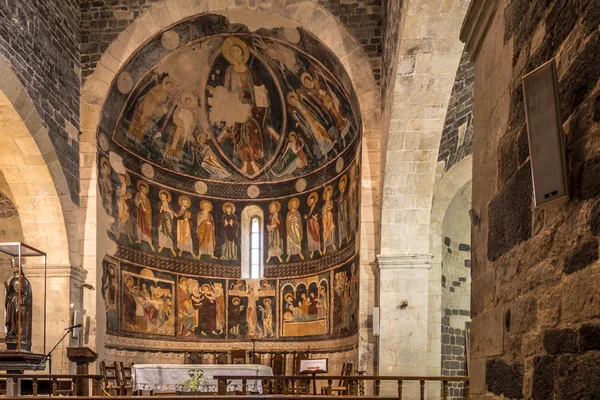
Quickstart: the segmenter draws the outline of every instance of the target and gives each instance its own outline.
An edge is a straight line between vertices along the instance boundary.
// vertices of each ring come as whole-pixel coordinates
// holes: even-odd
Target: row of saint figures
[[[136,191],[132,193],[129,173],[114,174],[107,159],[103,157],[99,183],[103,206],[106,212],[114,218],[112,232],[118,241],[143,248],[144,242],[152,252],[182,257],[186,253],[196,259],[232,261],[240,261],[240,218],[236,212],[239,206],[230,201],[222,203],[223,214],[217,221],[213,215],[213,203],[207,199],[198,200],[198,212],[192,211],[192,198],[181,194],[174,206],[172,195],[168,190],[158,189],[158,204],[153,204],[150,198],[151,187],[148,182],[141,179],[135,183]],[[301,201],[297,196],[287,201],[287,213],[282,213],[280,201],[270,202],[264,223],[266,243],[266,262],[291,262],[314,258],[316,254],[321,256],[351,243],[358,229],[358,197],[356,175],[351,169],[350,178],[344,174],[336,185],[326,185],[320,197],[317,191],[310,193],[306,199],[306,212],[300,212]],[[118,181],[115,188],[113,178],[116,174]],[[334,200],[334,186],[337,186],[337,192]]]

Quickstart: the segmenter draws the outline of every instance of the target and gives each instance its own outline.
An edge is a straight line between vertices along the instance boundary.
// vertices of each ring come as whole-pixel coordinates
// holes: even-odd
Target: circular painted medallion
[[[104,152],[108,152],[110,147],[109,139],[105,133],[101,132],[98,137],[98,142],[100,147]]]
[[[337,173],[339,173],[343,170],[344,166],[344,159],[341,157],[340,157],[336,160],[335,169]]]
[[[301,178],[297,180],[295,184],[295,188],[297,192],[301,192],[305,190],[307,187],[307,181],[303,178]]]
[[[203,195],[207,193],[208,192],[208,188],[206,183],[202,181],[197,181],[194,186],[195,189],[198,194]]]
[[[144,176],[150,179],[151,179],[154,177],[155,173],[153,166],[147,163],[143,163],[141,167],[141,171]]]
[[[117,82],[117,87],[119,91],[123,94],[128,94],[131,90],[133,87],[133,78],[128,72],[124,71],[119,74]]]
[[[260,190],[258,186],[254,185],[250,185],[252,186],[249,186],[247,191],[248,197],[253,199],[257,198],[260,194]]]
[[[180,40],[180,38],[177,32],[173,31],[168,31],[164,33],[163,34],[161,38],[161,43],[165,49],[170,50],[172,50],[178,47]]]

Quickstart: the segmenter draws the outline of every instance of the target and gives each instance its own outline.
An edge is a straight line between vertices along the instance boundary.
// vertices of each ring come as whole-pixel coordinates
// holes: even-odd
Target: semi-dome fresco
[[[318,59],[302,50],[306,34],[299,29],[281,28],[261,33],[222,33],[193,38],[187,32],[187,40],[142,74],[130,90],[114,129],[106,133],[123,149],[154,166],[185,176],[216,181],[278,181],[306,175],[326,166],[353,143],[357,136],[359,124],[347,93],[339,79]],[[167,32],[181,41],[177,30]]]
[[[156,36],[130,57],[113,82],[101,114],[98,135],[99,209],[108,226],[102,237],[107,249],[103,259],[102,293],[106,307],[107,346],[115,348],[164,350],[165,339],[184,349],[222,341],[270,340],[274,349],[300,342],[315,348],[344,350],[356,346],[358,325],[358,252],[361,119],[356,95],[341,62],[317,39],[299,27],[262,28],[252,32],[242,23],[231,23],[225,16],[208,14],[183,21]],[[249,263],[261,263],[262,273],[257,280],[243,275]],[[250,220],[258,217],[260,240],[250,239]],[[249,259],[251,246],[260,246],[260,260]]]

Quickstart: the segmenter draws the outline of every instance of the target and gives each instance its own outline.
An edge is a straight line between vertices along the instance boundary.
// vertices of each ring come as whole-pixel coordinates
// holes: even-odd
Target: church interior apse
[[[106,334],[104,339],[107,359],[141,362],[152,351],[163,357],[181,357],[184,352],[257,346],[262,351],[316,351],[353,359],[358,341],[358,253],[361,122],[358,100],[343,66],[321,42],[300,27],[278,26],[250,30],[246,25],[215,14],[205,14],[182,22],[155,36],[138,50],[119,72],[102,110],[98,134],[98,214],[106,229],[98,229],[99,241],[105,248],[100,259]]]

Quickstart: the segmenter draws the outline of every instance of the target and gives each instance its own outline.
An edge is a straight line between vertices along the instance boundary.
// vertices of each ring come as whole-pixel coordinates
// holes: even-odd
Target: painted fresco
[[[265,340],[281,338],[341,337],[356,333],[358,328],[358,271],[356,259],[345,265],[314,276],[289,279],[224,279],[166,274],[153,269],[134,266],[106,256],[103,262],[102,294],[105,304],[109,332],[138,336],[168,336],[180,340]],[[333,288],[329,282],[333,276]]]
[[[361,120],[357,98],[344,67],[319,40],[300,28],[278,27],[251,31],[241,23],[231,24],[226,17],[209,14],[190,18],[149,40],[123,67],[111,87],[101,113],[98,135],[98,210],[107,223],[107,236],[117,246],[103,262],[102,289],[109,333],[140,343],[147,338],[181,342],[287,341],[346,340],[357,332],[358,293],[357,256],[360,213],[360,182]],[[262,210],[261,225],[262,280],[240,279],[243,259],[248,258],[244,228],[248,222],[248,207]]]
[[[119,270],[117,262],[109,257],[105,257],[102,263],[102,288],[101,292],[104,300],[106,318],[107,330],[112,331],[117,331],[119,327],[118,325],[119,317],[118,313],[119,275],[118,276]]]
[[[236,280],[230,282],[228,297],[228,317],[229,337],[235,339],[265,339],[274,338],[276,334],[276,281],[270,280]]]
[[[355,261],[343,267],[334,270],[333,297],[333,327],[335,335],[344,335],[352,333],[356,331],[358,327],[358,319],[359,293],[358,278],[359,280],[358,262]]]
[[[122,266],[121,275],[121,317],[123,331],[155,335],[164,335],[175,336],[175,314],[174,301],[175,295],[174,291],[175,281],[172,275],[135,266],[128,265]]]
[[[320,62],[303,52],[302,43],[293,43],[255,34],[232,33],[198,38],[169,53],[154,66],[145,65],[147,71],[132,90],[114,130],[113,140],[136,156],[180,174],[215,180],[278,180],[304,175],[319,168],[337,156],[358,134],[360,123],[353,116],[351,101],[339,79]]]
[[[166,189],[127,172],[119,174],[111,168],[110,163],[104,156],[99,161],[102,167],[101,197],[106,210],[114,220],[109,235],[122,245],[162,256],[217,264],[239,265],[241,261],[241,216],[244,206],[257,205],[264,210],[264,263],[272,265],[317,260],[326,255],[355,245],[353,240],[358,232],[359,213],[357,168],[355,162],[337,178],[314,190],[295,196],[273,201],[240,202],[209,199]]]
[[[280,298],[282,315],[281,320],[282,325],[281,334],[282,337],[294,337],[324,335],[329,334],[329,274],[327,273],[313,277],[288,280],[283,280],[280,282],[281,288],[281,296]]]
[[[178,323],[177,336],[188,337],[224,338],[227,332],[226,325],[226,281],[217,279],[199,278],[180,276],[178,280],[177,293],[177,307]]]

